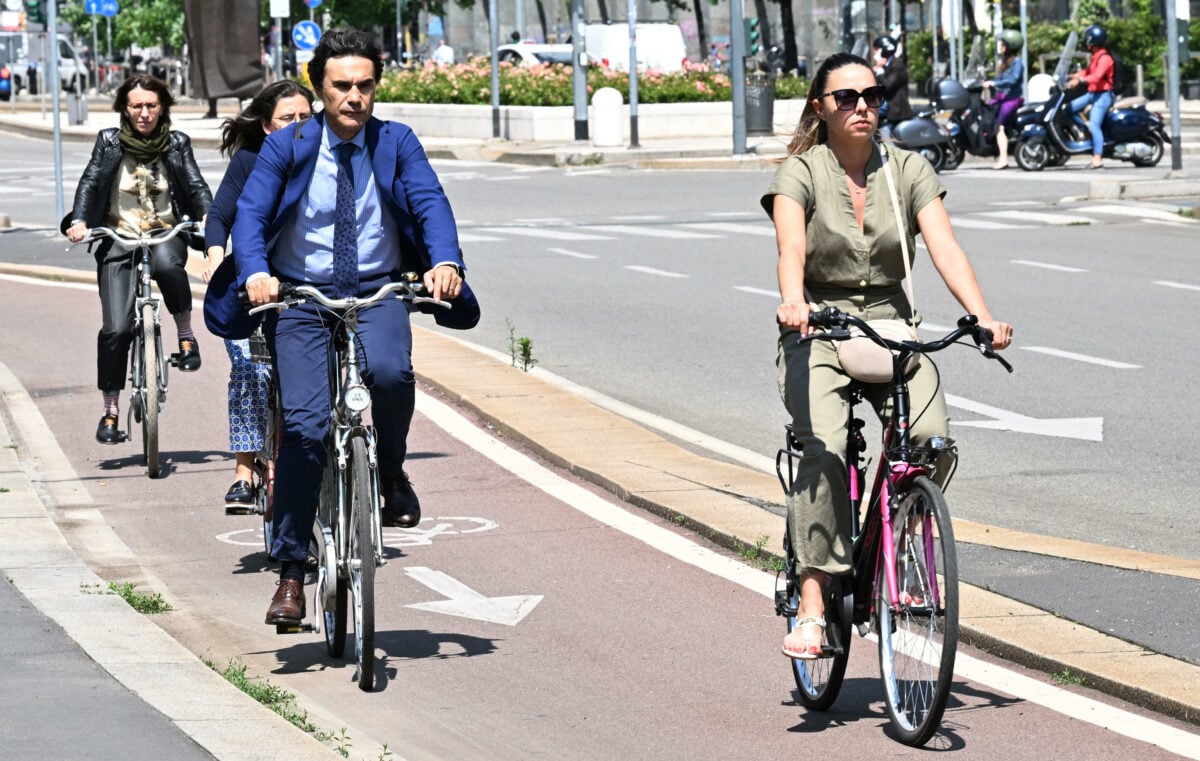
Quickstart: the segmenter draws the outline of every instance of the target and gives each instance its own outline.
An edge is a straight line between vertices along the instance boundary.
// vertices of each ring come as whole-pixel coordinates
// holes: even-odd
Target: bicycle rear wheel
[[[789,659],[801,704],[811,710],[828,710],[839,694],[848,662],[851,636],[851,622],[844,612],[848,609],[843,603],[851,588],[841,576],[828,579],[824,595],[826,627],[821,656],[811,660]],[[789,533],[784,541],[786,558],[785,619],[789,633],[795,629],[798,618],[799,598],[799,586]]]
[[[141,310],[141,328],[140,339],[142,343],[141,359],[142,365],[141,369],[144,386],[144,402],[141,413],[143,452],[149,477],[158,478],[160,473],[158,418],[160,398],[159,354],[156,339],[155,311],[152,304],[143,304]]]
[[[927,477],[918,477],[898,498],[893,527],[899,605],[893,609],[887,596],[886,569],[881,566],[876,587],[880,665],[886,696],[885,707],[901,742],[911,746],[922,746],[937,732],[950,694],[958,637],[958,575],[955,545],[948,509],[941,490]]]
[[[374,686],[374,584],[375,558],[373,525],[375,510],[374,497],[365,441],[360,436],[351,439],[350,464],[350,497],[351,503],[349,541],[350,586],[354,601],[354,615],[357,679],[360,690],[371,690]]]

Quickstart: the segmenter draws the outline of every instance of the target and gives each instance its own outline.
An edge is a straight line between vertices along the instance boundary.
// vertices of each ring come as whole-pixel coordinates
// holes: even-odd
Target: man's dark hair
[[[372,61],[374,68],[374,77],[377,83],[381,80],[383,65],[381,47],[371,35],[360,30],[349,28],[333,29],[321,37],[315,49],[307,70],[313,86],[319,93],[323,86],[326,62],[330,59],[350,56],[366,58]]]
[[[129,95],[133,89],[140,88],[157,94],[161,110],[159,121],[165,124],[170,124],[170,108],[175,104],[175,100],[171,93],[168,85],[161,80],[145,73],[135,73],[127,78],[119,87],[115,94],[112,109],[121,115],[122,120],[128,120],[126,109],[128,105]]]

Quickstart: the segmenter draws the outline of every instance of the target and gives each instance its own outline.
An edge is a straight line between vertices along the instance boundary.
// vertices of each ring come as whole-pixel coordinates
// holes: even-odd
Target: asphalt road
[[[90,380],[97,298],[86,286],[0,281],[0,356],[28,390],[89,495],[129,552],[95,544],[65,505],[56,519],[78,551],[105,577],[133,580],[145,591],[161,591],[178,610],[155,619],[194,652],[219,664],[238,658],[254,673],[298,695],[300,707],[354,757],[374,758],[384,743],[397,759],[730,759],[795,754],[893,754],[902,750],[886,733],[874,647],[857,638],[838,708],[827,714],[807,713],[795,703],[787,663],[777,651],[783,627],[770,608],[771,578],[661,520],[633,514],[600,492],[495,444],[491,434],[424,393],[419,403],[409,469],[425,504],[426,519],[417,530],[387,532],[389,564],[380,572],[377,595],[380,691],[363,694],[352,683],[353,667],[328,658],[318,635],[279,636],[260,622],[274,579],[263,559],[255,517],[225,517],[219,501],[233,470],[224,448],[224,386],[228,366],[215,341],[205,341],[205,366],[195,375],[173,373],[161,429],[167,476],[146,480],[132,444],[105,448],[91,441],[99,402]],[[1194,730],[1077,687],[1061,688],[1045,675],[1011,668],[964,647],[944,731],[931,746],[966,758],[1167,759],[1196,750]],[[483,620],[471,592],[488,597],[511,613],[509,623]],[[468,615],[449,615],[435,604],[458,599]]]

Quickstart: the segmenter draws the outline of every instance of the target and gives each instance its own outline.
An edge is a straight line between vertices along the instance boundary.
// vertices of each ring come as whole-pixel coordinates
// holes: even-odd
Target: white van
[[[12,92],[16,94],[29,86],[28,71],[31,65],[36,65],[38,81],[38,92],[42,90],[49,69],[48,58],[52,51],[46,49],[50,36],[47,32],[14,31],[10,32],[0,32],[0,48],[5,49],[12,75]],[[84,65],[66,35],[57,34],[58,73],[63,89],[69,90],[81,84],[86,88],[86,76]]]
[[[650,70],[665,72],[680,72],[687,57],[686,47],[681,30],[676,24],[647,22],[636,24],[636,50],[639,71]],[[629,30],[627,22],[606,24],[587,24],[585,28],[585,49],[590,63],[615,70],[627,71],[629,67]]]

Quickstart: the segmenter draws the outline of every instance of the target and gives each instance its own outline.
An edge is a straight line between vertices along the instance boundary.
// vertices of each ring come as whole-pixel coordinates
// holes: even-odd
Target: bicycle
[[[252,470],[252,489],[255,499],[251,506],[234,505],[225,507],[226,515],[241,515],[254,514],[262,517],[264,547],[269,559],[274,539],[273,522],[273,511],[275,472],[275,464],[280,440],[282,419],[277,386],[272,372],[268,377],[267,404],[264,415],[261,447],[254,455]],[[271,366],[272,358],[260,324],[249,337],[249,357],[252,363]]]
[[[868,384],[852,380],[848,392],[847,487],[851,509],[852,571],[846,575],[828,578],[824,591],[826,625],[821,654],[812,660],[795,659],[790,661],[801,704],[810,709],[827,710],[837,698],[849,658],[852,624],[862,636],[876,632],[888,719],[903,744],[923,746],[938,729],[950,694],[958,636],[958,569],[952,525],[942,490],[934,480],[936,460],[956,451],[943,437],[933,437],[922,447],[909,441],[910,400],[903,370],[913,356],[939,351],[969,336],[984,357],[997,360],[1011,374],[1012,366],[991,348],[992,334],[972,314],[962,317],[953,331],[935,342],[893,341],[880,337],[866,322],[830,306],[809,316],[811,326],[826,329],[797,340],[846,340],[851,326],[893,351],[892,415],[883,428],[882,449],[864,516],[862,507],[869,462],[865,462],[866,443],[862,431],[865,423],[854,415],[855,406],[863,401]],[[789,633],[796,627],[799,604],[798,571],[789,522],[784,538],[785,566],[775,596],[776,613],[786,619]],[[776,473],[785,492],[790,495],[795,477],[795,461],[802,457],[790,423],[786,427],[786,445],[776,453]]]
[[[448,307],[446,303],[418,295],[423,289],[419,283],[405,281],[385,284],[373,295],[362,298],[329,299],[313,286],[281,284],[279,300],[250,309],[251,315],[271,308],[284,309],[304,303],[316,304],[339,319],[333,343],[334,361],[328,362],[331,418],[325,470],[322,478],[310,552],[317,566],[314,596],[315,624],[276,625],[277,634],[323,630],[328,654],[335,659],[343,657],[347,627],[348,597],[352,597],[358,687],[365,691],[374,688],[374,575],[377,568],[387,564],[382,552],[381,502],[374,427],[363,422],[363,414],[370,408],[371,396],[362,379],[357,332],[358,312],[385,299],[398,298],[413,304],[428,303]]]
[[[108,227],[90,227],[86,236],[69,248],[107,238],[124,251],[134,252],[134,266],[131,270],[135,294],[132,343],[130,353],[130,372],[131,394],[126,426],[131,429],[133,423],[141,424],[143,454],[149,478],[158,478],[161,473],[158,421],[167,394],[168,366],[179,367],[179,352],[164,360],[161,337],[159,303],[152,290],[152,249],[173,239],[183,232],[198,232],[201,224],[185,219],[173,227],[146,231],[132,238]],[[127,433],[121,432],[119,441],[127,441]]]

